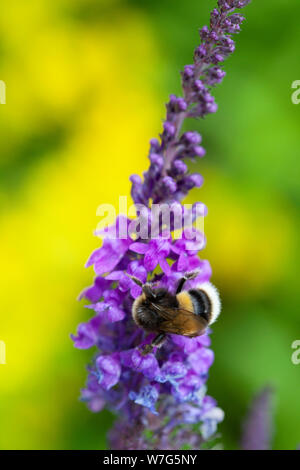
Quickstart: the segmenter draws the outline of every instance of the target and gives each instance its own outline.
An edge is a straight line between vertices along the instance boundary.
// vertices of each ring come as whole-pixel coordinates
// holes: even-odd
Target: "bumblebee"
[[[132,276],[128,276],[142,288],[142,293],[134,302],[132,308],[132,317],[136,324],[147,332],[157,334],[151,343],[146,346],[143,351],[145,355],[151,352],[154,347],[158,347],[162,345],[166,338],[167,334],[174,334],[181,335],[192,338],[204,334],[208,326],[215,322],[221,311],[221,304],[219,294],[217,290],[211,283],[207,282],[189,290],[182,290],[185,282],[194,278],[199,274],[196,272],[185,274],[179,281],[175,296],[163,288],[154,288],[152,283],[142,284],[140,280]]]

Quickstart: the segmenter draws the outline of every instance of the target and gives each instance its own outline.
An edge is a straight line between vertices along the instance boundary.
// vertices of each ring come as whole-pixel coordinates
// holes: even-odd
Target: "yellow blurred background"
[[[0,339],[6,343],[6,365],[0,365],[0,449],[47,449],[106,448],[105,433],[113,419],[107,411],[93,416],[77,398],[85,379],[85,365],[91,356],[90,351],[75,351],[69,337],[79,322],[88,319],[88,312],[76,300],[78,293],[93,280],[92,269],[84,270],[83,266],[90,253],[100,242],[92,233],[97,224],[96,209],[101,202],[117,205],[119,195],[130,195],[130,173],[141,173],[146,168],[149,139],[159,134],[168,93],[179,91],[179,70],[191,60],[193,48],[198,42],[197,28],[205,24],[214,1],[182,3],[169,1],[77,0],[13,0],[3,2],[0,20],[0,79],[6,83],[6,104],[0,106],[0,242],[1,258]],[[300,106],[292,105],[290,98],[292,81],[300,77],[296,38],[300,36],[295,19],[296,1],[288,7],[278,0],[271,6],[263,0],[259,6],[254,1],[245,14],[249,18],[237,40],[237,51],[226,65],[228,75],[216,95],[221,110],[203,122],[188,124],[202,133],[207,155],[197,168],[205,177],[205,187],[191,194],[189,202],[199,200],[207,204],[209,212],[205,227],[208,244],[204,254],[213,267],[214,281],[220,289],[224,303],[223,317],[215,328],[213,342],[216,358],[209,382],[209,392],[219,400],[227,415],[221,430],[228,448],[237,447],[240,424],[253,393],[266,384],[272,383],[277,390],[276,433],[275,448],[294,448],[300,440],[299,409],[300,367],[291,363],[291,342],[300,338],[296,269],[298,188],[299,118]],[[276,37],[279,24],[282,32],[280,49]]]

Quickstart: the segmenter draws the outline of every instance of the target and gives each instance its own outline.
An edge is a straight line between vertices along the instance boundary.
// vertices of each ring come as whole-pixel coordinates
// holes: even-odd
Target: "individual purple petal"
[[[101,314],[104,321],[115,322],[123,320],[126,314],[123,309],[118,306],[117,304],[113,303],[102,303],[102,305],[94,308],[95,311]]]
[[[132,350],[122,351],[120,354],[122,364],[137,371],[141,372],[149,379],[154,379],[159,374],[160,370],[158,362],[154,354],[142,355],[140,351],[136,349],[130,349]]]
[[[203,274],[201,274],[200,275],[203,264],[201,260],[200,260],[198,256],[188,256],[187,261],[188,261],[187,270],[188,271],[193,271],[197,270],[200,271],[198,278],[198,279],[202,279],[203,278]],[[211,272],[210,272],[208,280],[210,278],[211,274]],[[207,275],[207,273],[205,276],[205,280]]]
[[[214,360],[214,354],[212,350],[207,348],[200,348],[191,353],[188,360],[192,367],[195,372],[200,375],[202,374],[206,374],[208,371]]]
[[[217,407],[215,407],[210,410],[204,413],[203,413],[201,418],[203,422],[200,427],[200,429],[204,438],[204,439],[208,439],[216,433],[217,427],[218,424],[223,421],[224,417],[224,411]]]
[[[144,265],[148,272],[149,271],[153,271],[157,266],[159,262],[159,261],[156,255],[155,257],[154,251],[148,251],[145,256],[144,259]]]
[[[108,390],[112,387],[118,383],[121,373],[121,366],[119,362],[116,357],[110,356],[105,356],[101,355],[97,357],[95,364],[96,364],[98,382],[104,389]]]
[[[83,290],[79,296],[79,301],[83,298],[85,298],[91,301],[92,302],[97,302],[101,297],[104,291],[105,290],[109,288],[110,284],[106,279],[100,276],[99,276],[95,278],[94,283],[93,285]]]
[[[129,248],[130,248],[130,250],[135,252],[136,253],[141,254],[146,254],[149,248],[147,244],[146,243],[136,242],[134,243],[132,243]]]
[[[208,282],[211,277],[212,273],[211,267],[209,262],[206,260],[201,260],[196,270],[200,272],[199,273],[195,279],[189,281],[185,284],[185,288],[188,290],[195,287],[199,287],[200,286],[206,282]]]
[[[145,282],[147,279],[147,272],[142,264],[141,260],[135,260],[130,263],[128,268],[128,272],[133,275],[139,279],[143,282]]]
[[[159,260],[159,264],[163,272],[167,275],[169,275],[171,272],[171,268],[170,266],[164,257],[160,257]]]
[[[210,411],[212,409],[217,406],[217,404],[216,400],[212,397],[208,395],[206,395],[203,400],[202,405],[202,409],[203,413]]]
[[[173,343],[182,350],[183,350],[185,354],[190,354],[198,350],[199,346],[198,339],[198,337],[194,338],[191,338],[179,335],[170,335]]]
[[[105,239],[101,248],[94,251],[88,261],[86,267],[93,265],[95,270],[96,274],[100,275],[111,271],[115,268],[122,258],[128,249],[131,242],[130,240],[125,240]]]
[[[132,390],[129,394],[129,398],[135,402],[137,404],[145,407],[149,409],[153,414],[157,415],[158,413],[155,409],[155,405],[157,401],[159,394],[158,390],[157,390],[156,386],[146,385],[148,386],[145,386],[137,393],[133,391]]]
[[[87,389],[82,389],[81,392],[81,401],[86,402],[90,411],[91,411],[95,413],[99,412],[105,407],[106,403],[106,401],[104,397],[95,395],[94,393]]]
[[[118,321],[123,320],[126,314],[122,306],[123,298],[123,294],[118,290],[112,290],[108,291],[103,292],[104,301],[93,304],[86,306],[86,308],[93,309],[99,316],[103,321],[114,322]]]
[[[202,416],[202,410],[199,406],[195,406],[194,404],[187,403],[185,402],[177,405],[177,412],[180,416],[181,420],[185,423],[194,424],[201,422]],[[180,425],[181,424],[178,419],[178,425]],[[204,394],[205,392],[205,387],[203,387],[204,389]]]
[[[131,276],[132,275],[138,279],[143,283],[145,283],[147,279],[147,272],[144,266],[140,264],[140,260],[136,260],[136,261],[131,262],[128,268],[128,272]],[[130,285],[130,291],[131,295],[134,299],[141,295],[142,291],[141,287],[139,286],[132,280],[126,276],[129,280],[130,282],[129,287]]]
[[[131,286],[130,293],[133,299],[135,299],[141,295],[142,293],[142,288],[139,286],[135,284]]]
[[[142,293],[142,289],[126,274],[132,275],[139,279],[142,283],[146,282],[147,277],[147,273],[146,269],[142,266],[138,260],[134,260],[128,265],[128,269],[127,273],[123,271],[114,271],[107,275],[105,279],[113,281],[119,281],[119,288],[121,292],[127,292],[130,288],[130,292],[133,298],[137,297]]]
[[[106,278],[114,281],[118,281],[118,287],[121,292],[127,292],[134,285],[136,285],[129,277],[124,271],[113,271],[113,272],[109,274]]]
[[[149,242],[149,246],[148,250],[145,255],[144,260],[144,265],[147,271],[153,271],[160,262],[161,260],[164,266],[168,273],[169,271],[164,262],[163,261],[168,255],[170,251],[170,243],[169,239],[160,238],[158,239],[154,239]]]
[[[177,261],[176,270],[177,270],[181,272],[185,272],[189,270],[189,266],[188,257],[187,253],[181,252]]]
[[[173,252],[179,255],[182,253],[190,256],[195,255],[204,247],[205,239],[204,234],[194,229],[186,228],[182,234],[182,237],[174,242],[170,247]]]
[[[199,390],[203,385],[205,383],[205,379],[204,379],[191,370],[189,370],[185,376],[177,381],[176,386],[172,391],[173,395],[180,401],[185,401],[193,399],[193,394]]]
[[[79,324],[77,330],[77,335],[71,335],[72,340],[74,341],[74,346],[79,349],[88,349],[96,344],[99,332],[99,327],[101,323],[101,318],[98,316],[92,318],[89,322]]]
[[[209,347],[211,344],[211,340],[207,333],[195,338],[195,340],[198,346],[200,346]],[[208,331],[209,333],[209,330]]]
[[[122,271],[113,271],[105,277],[105,279],[113,281],[120,280],[124,277],[124,272]]]
[[[170,360],[166,362],[165,362],[161,368],[160,371],[159,375],[155,377],[155,380],[162,383],[169,382],[175,384],[176,380],[181,378],[185,376],[187,372],[187,369],[182,361],[178,361]]]

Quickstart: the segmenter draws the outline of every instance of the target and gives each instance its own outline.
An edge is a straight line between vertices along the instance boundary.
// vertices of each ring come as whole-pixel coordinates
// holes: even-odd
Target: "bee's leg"
[[[186,281],[186,278],[184,277],[182,278],[181,278],[178,284],[176,292],[176,295],[180,293],[181,292],[184,285]]]
[[[131,275],[127,273],[126,274],[127,276],[135,282],[138,286],[143,287],[143,283],[139,280],[141,279],[136,278],[136,277]]]
[[[199,273],[199,271],[192,271],[194,272],[185,273],[185,274],[179,281],[179,283],[176,291],[176,295],[181,292],[184,285],[186,281],[191,280],[195,278],[196,278]]]
[[[155,347],[159,347],[162,345],[166,338],[166,334],[164,333],[159,333],[152,341],[151,343],[145,346],[142,352],[142,355],[146,355],[153,351],[154,346]]]

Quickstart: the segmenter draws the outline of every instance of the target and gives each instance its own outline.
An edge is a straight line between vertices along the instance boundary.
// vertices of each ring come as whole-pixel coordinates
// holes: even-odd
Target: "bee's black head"
[[[158,288],[160,289],[155,289],[149,284],[143,285],[143,294],[134,301],[132,312],[133,318],[137,325],[148,331],[157,332],[159,329],[161,322],[165,320],[164,314],[164,309],[178,307],[178,303],[176,297],[168,292],[166,289]]]

